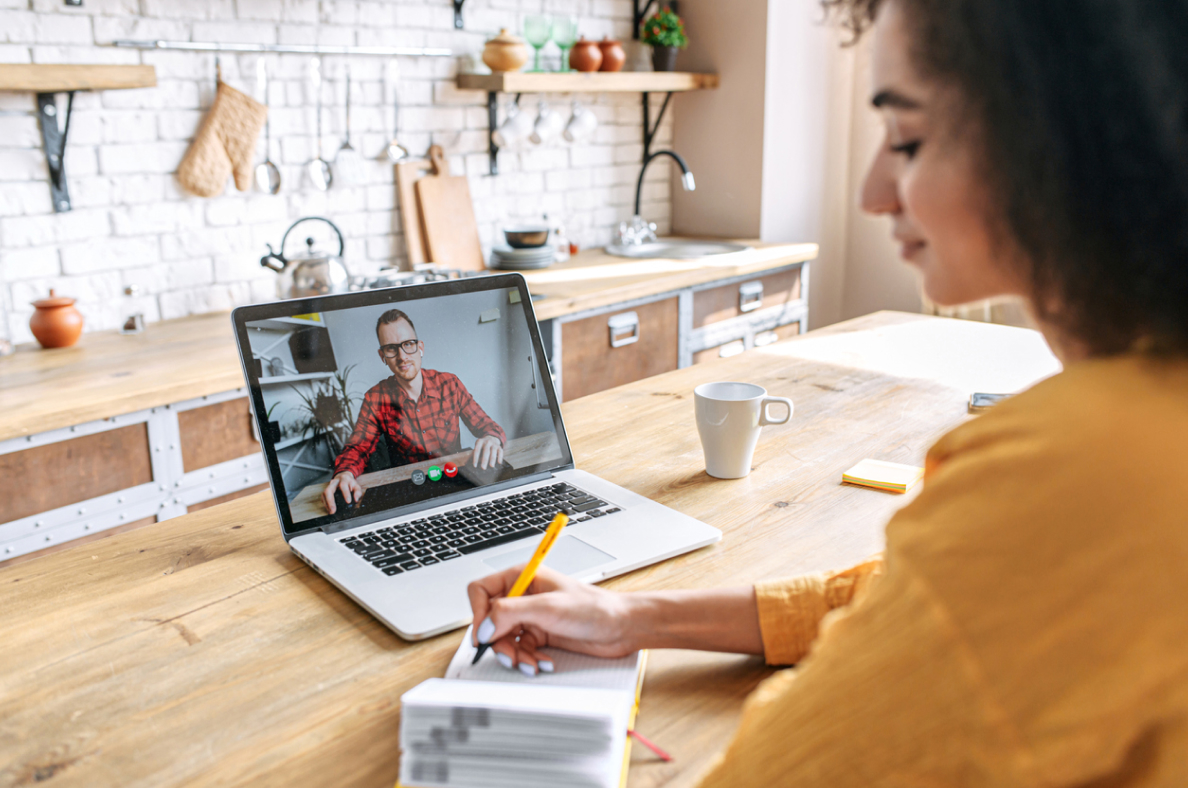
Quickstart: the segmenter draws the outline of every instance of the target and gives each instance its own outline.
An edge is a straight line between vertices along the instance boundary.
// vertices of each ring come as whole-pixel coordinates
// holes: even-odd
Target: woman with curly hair
[[[471,584],[478,638],[531,671],[544,644],[610,657],[648,646],[760,653],[772,664],[797,664],[766,681],[749,700],[736,736],[701,784],[708,786],[1188,786],[1188,2],[1176,0],[827,0],[855,35],[873,35],[873,105],[885,120],[886,138],[871,165],[861,195],[864,210],[889,217],[904,260],[919,270],[927,297],[946,306],[1007,294],[1022,297],[1066,369],[945,435],[928,453],[924,489],[887,526],[885,557],[838,573],[715,591],[614,593],[542,571],[527,597],[505,599],[515,569]]]

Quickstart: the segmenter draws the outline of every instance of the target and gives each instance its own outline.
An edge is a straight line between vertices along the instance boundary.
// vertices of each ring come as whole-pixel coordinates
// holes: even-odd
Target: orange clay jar
[[[75,299],[67,297],[57,297],[51,288],[48,298],[32,302],[36,310],[30,320],[30,328],[34,336],[43,348],[55,348],[71,346],[77,341],[83,330],[83,315],[74,307]]]
[[[605,72],[617,72],[621,70],[626,62],[626,54],[620,42],[616,40],[612,40],[604,36],[604,39],[598,45],[602,55],[602,61],[599,70]]]
[[[581,36],[578,41],[574,44],[569,55],[569,66],[573,69],[580,72],[597,72],[602,64],[603,56],[597,42],[587,40]]]

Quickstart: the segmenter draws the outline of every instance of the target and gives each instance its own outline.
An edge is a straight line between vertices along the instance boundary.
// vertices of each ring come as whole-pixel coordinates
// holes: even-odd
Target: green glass
[[[524,23],[524,39],[535,48],[535,55],[533,72],[542,72],[541,55],[541,50],[552,38],[552,20],[546,15],[532,15],[526,17]]]
[[[552,34],[553,40],[561,50],[561,61],[559,71],[566,72],[572,70],[569,66],[568,52],[578,38],[578,26],[576,16],[559,16],[554,18],[552,26]]]

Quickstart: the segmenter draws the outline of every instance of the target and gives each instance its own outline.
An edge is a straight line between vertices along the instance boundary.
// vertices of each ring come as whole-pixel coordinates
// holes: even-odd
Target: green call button
[[[438,481],[442,478],[443,472],[442,468],[437,466],[430,466],[427,470],[427,474],[430,481]]]

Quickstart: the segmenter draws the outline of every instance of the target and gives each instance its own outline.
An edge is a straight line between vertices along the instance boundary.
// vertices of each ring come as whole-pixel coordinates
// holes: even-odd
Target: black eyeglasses
[[[414,339],[395,344],[381,345],[380,350],[381,354],[386,358],[396,358],[400,350],[405,354],[410,356],[416,352],[418,348],[419,340]]]

